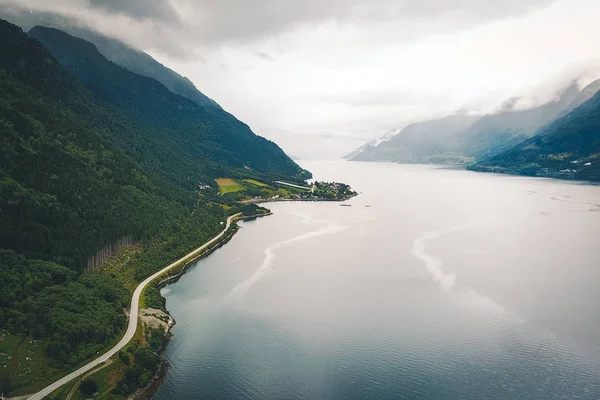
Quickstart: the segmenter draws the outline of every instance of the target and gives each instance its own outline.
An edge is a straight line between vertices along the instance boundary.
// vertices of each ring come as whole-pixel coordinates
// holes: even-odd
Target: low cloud
[[[179,21],[179,16],[169,1],[165,0],[89,0],[89,6],[109,13],[121,14],[132,18],[136,20],[151,20],[158,21],[175,22]]]
[[[546,5],[551,0],[505,0],[501,2],[491,2],[487,0],[407,0],[403,1],[387,0],[315,0],[293,1],[271,0],[21,0],[0,0],[0,4],[11,4],[27,11],[50,12],[73,18],[107,35],[114,36],[142,48],[153,48],[174,57],[185,58],[193,54],[189,47],[203,46],[240,45],[262,41],[306,26],[333,23],[366,27],[371,25],[392,22],[400,24],[419,21],[435,20],[437,26],[459,25],[466,26],[529,12],[532,8]],[[117,15],[122,19],[109,18]],[[428,29],[435,29],[433,24]]]
[[[257,132],[281,144],[293,154],[301,156],[315,151],[339,155],[390,129],[428,118],[445,116],[461,109],[478,114],[495,111],[508,99],[519,98],[503,105],[516,109],[529,108],[555,97],[558,89],[572,83],[597,57],[597,50],[590,38],[600,35],[600,3],[593,0],[416,0],[68,0],[0,0],[0,15],[28,29],[36,24],[58,27],[87,27],[147,52],[162,63],[192,80],[199,89],[249,125]],[[599,75],[592,75],[578,81],[582,85]]]
[[[275,60],[275,58],[269,54],[268,54],[264,52],[255,52],[256,56],[262,59],[267,61],[271,61]]]

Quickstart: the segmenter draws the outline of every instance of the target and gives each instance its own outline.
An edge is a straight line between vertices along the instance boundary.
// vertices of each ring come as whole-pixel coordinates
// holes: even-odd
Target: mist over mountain
[[[368,142],[342,157],[344,159],[352,159],[369,147],[377,147],[382,143],[389,140],[400,132],[401,132],[403,128],[398,128],[396,129],[391,129],[387,131],[381,136]]]
[[[119,41],[80,27],[73,27],[65,29],[65,31],[75,36],[91,42],[97,47],[98,51],[108,59],[118,65],[138,74],[156,79],[160,82],[172,92],[178,94],[191,100],[202,106],[207,110],[223,111],[219,104],[199,91],[189,79],[178,74],[174,71],[160,63],[146,53],[134,49]]]
[[[473,160],[493,156],[535,135],[541,128],[571,111],[591,98],[600,88],[600,80],[596,80],[579,90],[577,81],[573,81],[568,87],[560,92],[559,96],[542,105],[526,109],[518,109],[519,98],[510,99],[501,106],[497,112],[480,116],[467,116],[455,115],[444,118],[413,124],[401,131],[390,140],[377,146],[367,146],[351,159],[358,161],[384,161],[414,163],[439,163],[464,164]]]
[[[447,117],[411,124],[407,126],[389,140],[381,143],[376,146],[370,146],[364,149],[351,160],[356,161],[385,161],[410,163],[427,162],[428,158],[444,155],[450,157],[452,161],[460,162],[454,155],[450,154],[451,142],[456,134],[470,126],[478,120],[479,116],[459,115],[452,115]]]
[[[59,14],[47,12],[28,12],[19,8],[0,4],[0,10],[7,19],[27,30],[31,29],[36,26],[41,26],[58,29],[92,43],[96,46],[99,52],[109,60],[120,66],[138,74],[156,79],[173,92],[190,99],[209,110],[222,110],[219,104],[198,90],[189,79],[180,75],[176,72],[160,63],[146,53],[136,49],[118,40],[94,31],[75,19],[63,16]]]
[[[56,29],[37,26],[28,33],[43,43],[66,69],[87,86],[98,99],[112,104],[143,128],[140,132],[148,148],[143,154],[136,148],[138,141],[132,142],[132,137],[124,132],[116,139],[133,154],[139,154],[142,162],[155,163],[158,159],[164,163],[187,162],[193,163],[195,158],[202,158],[209,163],[216,162],[226,163],[231,166],[277,175],[300,174],[301,169],[274,143],[254,134],[248,126],[231,115],[218,109],[207,110],[186,98],[173,93],[156,80],[136,74],[106,59],[93,44]],[[221,175],[215,164],[212,174]],[[164,143],[165,134],[171,139]]]
[[[484,116],[467,129],[458,134],[455,151],[473,157],[478,158],[490,156],[514,145],[536,134],[539,129],[577,107],[592,97],[600,88],[600,80],[596,80],[580,90],[576,81],[572,82],[559,96],[558,98],[540,106],[522,110],[510,110]]]
[[[600,92],[597,92],[593,97],[576,108],[543,128],[534,136],[505,151],[481,160],[469,168],[478,171],[561,178],[600,181]]]
[[[274,143],[254,134],[247,126],[217,106],[195,102],[171,91],[156,79],[134,73],[106,59],[94,44],[53,28],[35,27],[26,34],[21,28],[0,19],[0,235],[0,323],[2,356],[19,360],[20,365],[0,369],[0,392],[30,394],[102,350],[121,334],[127,325],[123,309],[127,307],[135,284],[219,233],[227,216],[245,209],[234,197],[220,194],[215,179],[222,177],[271,182],[275,179],[301,182],[309,176]],[[155,345],[148,345],[136,354],[148,362],[129,371],[130,380],[121,376],[116,391],[124,396],[147,384],[158,368],[159,336],[154,336]],[[127,278],[123,279],[122,270],[109,272],[92,270],[123,247],[128,247]],[[144,300],[150,307],[164,307],[156,288],[149,288]],[[28,363],[30,353],[20,356],[20,344],[36,350],[36,363]],[[7,348],[3,338],[10,335],[11,345]],[[149,63],[159,73],[162,67]],[[103,260],[95,262],[99,253]]]
[[[304,157],[311,157],[304,144],[318,142],[319,157],[338,157],[375,138],[387,129],[408,124],[430,116],[442,117],[450,110],[465,108],[489,111],[508,98],[526,93],[561,75],[570,76],[572,72],[593,63],[594,51],[587,42],[591,29],[596,29],[593,14],[571,1],[549,2],[534,8],[513,1],[509,8],[519,12],[501,18],[505,5],[493,13],[479,2],[434,2],[430,8],[412,0],[387,9],[385,1],[334,2],[326,7],[312,2],[294,6],[297,13],[286,14],[293,20],[306,17],[302,10],[310,9],[313,16],[299,25],[287,25],[272,19],[265,25],[248,20],[246,13],[263,20],[264,15],[256,12],[266,6],[260,1],[253,9],[241,14],[234,4],[203,4],[184,0],[186,12],[179,6],[168,12],[171,18],[154,20],[151,16],[157,4],[123,2],[94,3],[53,0],[0,0],[0,14],[26,28],[38,25],[55,27],[95,43],[102,54],[112,61],[138,73],[155,77],[171,90],[187,96],[159,76],[127,64],[118,53],[123,50],[107,48],[95,38],[75,29],[82,29],[111,38],[117,38],[129,48],[145,51],[165,66],[190,79],[201,92],[250,125],[255,131],[274,139],[287,150]],[[492,19],[480,24],[466,24],[455,30],[438,20],[437,8],[447,10],[442,19],[450,21],[464,12],[483,13]],[[409,22],[411,13],[397,13],[409,3],[427,13],[427,21],[415,21],[422,29],[415,31],[407,24],[387,19],[385,23],[375,16],[389,16]],[[222,41],[206,35],[214,29],[236,31]],[[254,34],[239,35],[251,25],[266,35],[257,41]],[[207,18],[216,8],[221,19],[228,15],[235,19],[217,22]],[[575,23],[579,29],[557,32],[556,26],[565,27]],[[389,30],[387,37],[378,34],[381,26]],[[529,103],[539,105],[546,92]],[[520,99],[515,108],[531,107]],[[343,133],[347,136],[331,140],[331,135]],[[363,38],[358,42],[346,41],[347,37]],[[335,20],[348,23],[329,26]],[[348,12],[358,18],[344,19]],[[527,25],[536,26],[536,30],[527,30]],[[419,51],[411,52],[412,42]],[[484,46],[490,39],[495,46]],[[491,51],[501,44],[502,51]],[[391,58],[386,54],[403,54]]]
[[[600,299],[596,280],[600,253],[600,58],[595,40],[600,34],[600,0],[252,0],[0,0],[0,399],[96,400],[239,398],[258,400],[288,398],[326,399],[415,398],[442,400],[529,400],[600,399]]]

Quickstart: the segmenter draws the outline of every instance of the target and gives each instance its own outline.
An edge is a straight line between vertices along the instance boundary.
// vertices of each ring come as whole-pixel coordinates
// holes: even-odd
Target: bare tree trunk
[[[117,242],[109,244],[99,250],[88,258],[87,263],[84,269],[84,273],[90,273],[94,268],[103,263],[110,257],[119,251],[122,247],[132,245],[136,243],[132,236],[122,236]]]

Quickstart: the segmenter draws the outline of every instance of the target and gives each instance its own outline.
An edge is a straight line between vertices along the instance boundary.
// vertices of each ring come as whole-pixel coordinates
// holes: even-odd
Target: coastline
[[[57,380],[47,386],[41,390],[32,394],[26,395],[28,399],[33,400],[41,399],[52,395],[63,387],[97,366],[105,363],[111,359],[123,348],[131,342],[138,329],[141,305],[144,299],[144,294],[147,288],[156,280],[176,269],[182,265],[189,264],[191,260],[196,260],[202,257],[206,254],[210,254],[211,250],[220,247],[223,237],[231,237],[232,233],[236,231],[236,221],[245,218],[241,212],[230,216],[229,215],[225,228],[216,236],[206,242],[187,254],[151,275],[139,283],[132,296],[130,304],[127,328],[117,344],[103,354]]]
[[[216,244],[205,251],[192,258],[179,268],[175,274],[166,277],[156,284],[157,289],[161,289],[170,284],[177,282],[185,273],[190,267],[200,260],[208,256],[231,240],[239,228],[236,223],[241,220],[254,220],[263,217],[274,215],[270,210],[268,213],[245,216],[241,216],[232,220],[232,226],[228,231]],[[160,358],[161,362],[158,370],[151,380],[149,384],[144,387],[138,389],[130,398],[134,400],[151,400],[164,380],[170,366],[170,364],[164,357],[164,352],[169,343],[172,336],[171,329],[177,322],[170,313],[165,305],[165,312],[171,316],[173,322],[169,327],[166,333],[166,339],[158,354]],[[357,193],[344,199],[292,199],[286,198],[256,199],[250,199],[244,202],[244,204],[261,204],[277,202],[337,202],[341,203],[359,195]]]
[[[189,260],[183,265],[179,269],[175,274],[164,278],[156,284],[157,289],[161,289],[170,284],[177,282],[187,271],[191,266],[196,264],[200,260],[207,257],[215,251],[223,246],[230,241],[240,228],[235,224],[239,221],[252,220],[272,215],[272,211],[264,214],[259,214],[247,216],[241,216],[232,221],[232,225],[226,234],[213,246]],[[163,345],[159,351],[160,362],[159,369],[152,378],[149,384],[144,387],[138,389],[130,398],[134,400],[150,400],[156,392],[164,380],[170,364],[164,357],[164,351],[168,345],[173,334],[171,333],[172,327],[177,323],[170,313],[165,305],[165,312],[171,316],[173,322],[168,328],[166,335],[166,339]]]
[[[273,213],[269,212],[264,214],[259,214],[248,216],[242,216],[233,220],[231,229],[213,246],[209,248],[205,251],[193,257],[180,267],[180,269],[176,274],[166,277],[157,283],[156,285],[159,290],[170,284],[175,282],[181,278],[190,267],[198,261],[208,256],[231,240],[239,228],[234,224],[238,221],[242,220],[251,220],[272,215]]]
[[[355,197],[360,193],[356,193],[355,195],[349,196],[343,199],[337,199],[315,198],[301,199],[279,198],[275,198],[265,199],[261,198],[257,199],[251,199],[240,201],[240,203],[245,204],[258,204],[258,205],[262,204],[278,202],[344,202],[349,200]],[[273,213],[265,214],[266,215],[270,215]]]
[[[188,269],[198,261],[208,256],[231,240],[239,228],[235,222],[242,220],[254,220],[263,217],[274,215],[269,211],[268,213],[245,216],[241,216],[233,220],[231,229],[213,246],[189,260],[173,275],[163,278],[156,286],[159,290],[170,284],[177,282],[185,273]],[[164,380],[170,366],[170,364],[164,357],[164,352],[169,343],[172,336],[171,329],[176,324],[176,320],[171,316],[173,323],[168,329],[165,342],[159,352],[161,363],[158,370],[151,380],[149,384],[144,387],[138,389],[130,398],[134,400],[150,400],[154,395]],[[244,202],[246,204],[260,204],[276,202],[296,202],[300,201],[311,202],[343,202],[359,195],[358,193],[342,200],[334,199],[289,199],[285,198],[263,199],[250,199]],[[165,313],[170,314],[165,304]]]
[[[171,264],[153,274],[140,283],[134,292],[128,313],[129,319],[126,331],[117,344],[105,353],[47,386],[40,391],[22,396],[25,398],[34,400],[57,394],[58,391],[98,365],[103,365],[113,359],[118,351],[129,344],[135,334],[143,312],[147,310],[144,299],[145,291],[153,285],[159,290],[167,285],[180,279],[189,268],[201,259],[208,256],[231,240],[239,228],[236,223],[240,220],[252,220],[274,214],[270,211],[263,214],[256,214],[245,216],[241,213],[229,216],[226,228],[220,234]],[[169,366],[169,362],[164,359],[163,354],[172,336],[171,329],[176,322],[169,313],[165,305],[163,311],[171,317],[172,322],[165,331],[165,339],[163,345],[155,353],[160,359],[159,368],[148,384],[137,389],[133,394],[129,395],[128,399],[151,399],[162,382]],[[357,193],[342,199],[327,199],[323,198],[309,199],[291,199],[285,198],[263,199],[251,199],[245,204],[254,203],[265,203],[285,201],[334,202],[343,202],[358,195]],[[131,313],[136,303],[135,322],[131,317]],[[145,325],[141,323],[140,329],[145,330]],[[131,334],[132,325],[137,327]]]

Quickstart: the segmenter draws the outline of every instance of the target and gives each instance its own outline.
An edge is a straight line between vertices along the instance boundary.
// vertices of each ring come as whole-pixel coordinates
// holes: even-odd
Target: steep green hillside
[[[216,113],[226,113],[219,104],[198,90],[190,80],[180,75],[174,71],[158,62],[148,54],[132,48],[117,40],[109,38],[98,33],[79,27],[72,27],[66,26],[62,28],[59,23],[57,26],[51,26],[62,30],[72,35],[83,39],[92,43],[98,48],[99,52],[109,60],[122,67],[137,74],[153,78],[160,82],[172,92],[187,98],[193,101],[207,110]],[[38,24],[36,25],[49,26],[44,24]]]
[[[110,63],[83,41],[70,58],[71,65],[94,66],[93,75],[102,80],[102,85],[90,85],[92,92],[61,66],[41,42],[31,38],[16,26],[0,20],[0,227],[0,366],[0,392],[7,394],[31,393],[105,348],[117,339],[125,324],[123,309],[127,306],[131,291],[140,280],[214,236],[229,213],[239,210],[241,206],[218,194],[213,178],[223,176],[267,180],[271,177],[286,176],[291,180],[300,178],[302,171],[273,143],[244,132],[226,131],[227,124],[204,118],[206,114],[197,104],[171,93],[154,80],[136,75]],[[137,243],[118,264],[86,274],[82,272],[88,258],[107,245],[113,244],[124,236],[133,237]],[[136,382],[142,384],[152,377],[153,369],[135,365]],[[153,307],[162,307],[159,293],[151,287],[145,301]],[[124,373],[129,367],[121,364],[115,368]]]
[[[246,125],[226,113],[211,113],[192,101],[171,92],[156,80],[133,73],[109,61],[99,53],[95,45],[55,29],[35,27],[28,33],[42,42],[66,69],[88,87],[97,100],[113,104],[140,128],[135,132],[125,132],[111,139],[146,166],[156,171],[169,173],[176,158],[180,160],[180,167],[168,175],[169,179],[187,175],[181,172],[197,173],[199,165],[203,167],[202,172],[212,177],[223,176],[233,168],[243,171],[253,171],[275,177],[294,177],[301,180],[309,176],[274,143],[254,134]],[[192,185],[198,180],[190,179],[187,186]],[[183,186],[187,182],[177,181]]]
[[[7,20],[21,27],[27,31],[36,26],[41,26],[59,29],[76,37],[81,38],[94,44],[102,55],[116,64],[138,74],[156,79],[171,91],[192,100],[207,110],[223,111],[220,105],[197,89],[190,80],[158,62],[149,55],[133,48],[118,40],[103,35],[90,29],[84,27],[75,19],[49,11],[32,10],[15,4],[0,4],[0,14]]]
[[[480,162],[470,168],[474,170],[517,174],[600,181],[600,92],[593,97],[565,116],[557,120],[542,130],[539,134],[507,151]]]
[[[24,253],[32,257],[48,259],[76,268],[84,263],[86,257],[106,244],[126,234],[137,236],[153,235],[164,220],[180,213],[195,200],[192,192],[180,196],[172,185],[162,187],[123,152],[102,137],[109,135],[105,127],[95,125],[97,115],[104,118],[105,125],[112,125],[118,128],[131,123],[119,118],[108,119],[107,111],[95,103],[90,93],[60,67],[40,43],[30,39],[14,26],[4,23],[0,26],[2,31],[0,74],[0,194],[1,246]],[[159,196],[159,192],[172,193],[167,196]]]

